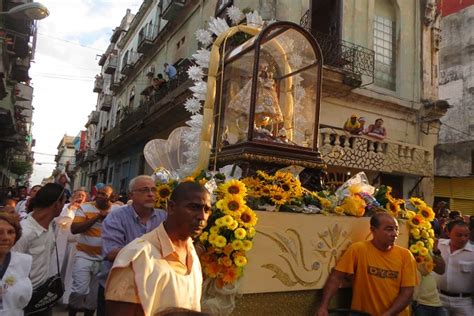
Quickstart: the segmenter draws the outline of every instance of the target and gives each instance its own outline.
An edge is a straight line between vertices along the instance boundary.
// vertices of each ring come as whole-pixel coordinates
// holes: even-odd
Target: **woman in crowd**
[[[38,191],[36,195],[30,202],[29,207],[33,210],[21,223],[23,234],[12,250],[31,255],[33,260],[30,277],[33,287],[33,297],[36,298],[34,294],[40,291],[35,291],[46,284],[50,275],[50,269],[51,261],[57,257],[54,253],[55,245],[53,227],[53,219],[60,214],[64,206],[66,199],[65,190],[61,185],[54,183],[48,183]],[[34,315],[52,315],[52,309],[47,309],[41,312]]]
[[[0,315],[10,316],[23,315],[23,309],[28,303],[32,294],[32,285],[29,277],[32,261],[32,257],[29,255],[11,251],[13,246],[21,236],[21,228],[17,214],[9,214],[4,212],[0,212],[0,277],[1,281],[0,286],[1,305],[0,306]]]

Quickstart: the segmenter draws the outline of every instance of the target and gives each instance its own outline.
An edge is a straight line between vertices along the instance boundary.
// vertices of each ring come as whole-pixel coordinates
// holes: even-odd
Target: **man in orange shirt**
[[[409,250],[395,245],[394,244],[398,236],[398,223],[393,217],[386,213],[376,213],[370,220],[370,229],[374,239],[368,241],[356,242],[348,248],[339,261],[325,284],[322,301],[316,315],[319,316],[328,315],[328,308],[330,300],[336,293],[344,278],[348,276],[353,276],[353,293],[351,309],[376,316],[401,315],[409,315],[408,307],[413,297],[414,287],[417,283],[416,262]]]

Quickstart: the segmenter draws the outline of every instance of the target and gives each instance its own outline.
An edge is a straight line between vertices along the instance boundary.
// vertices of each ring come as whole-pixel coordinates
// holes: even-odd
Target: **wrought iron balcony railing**
[[[158,25],[150,24],[151,25],[147,25],[140,30],[138,38],[138,44],[137,51],[140,53],[144,53],[148,51],[152,47],[153,43],[157,37],[158,33]]]
[[[311,30],[311,24],[310,11],[308,10],[300,20],[300,25],[312,34],[318,42],[321,48],[324,60],[324,65],[341,69],[356,76],[366,76],[370,78],[370,82],[363,82],[368,84],[373,83],[374,79],[375,52],[372,50],[362,46],[342,40],[336,37]]]

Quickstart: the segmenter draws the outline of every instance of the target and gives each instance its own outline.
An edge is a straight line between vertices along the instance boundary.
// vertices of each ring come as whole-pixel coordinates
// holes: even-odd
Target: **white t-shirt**
[[[21,221],[22,231],[22,235],[12,249],[14,251],[31,255],[33,260],[30,274],[30,278],[32,282],[33,288],[36,288],[44,283],[49,277],[49,267],[53,258],[54,244],[54,234],[52,226],[53,222],[50,223],[48,229],[43,228],[30,214]]]

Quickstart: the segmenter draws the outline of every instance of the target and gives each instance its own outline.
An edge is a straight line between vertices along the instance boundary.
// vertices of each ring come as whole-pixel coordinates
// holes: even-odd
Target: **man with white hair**
[[[105,301],[103,296],[106,278],[115,258],[120,250],[133,240],[157,228],[167,217],[167,213],[163,210],[154,208],[157,192],[155,182],[152,177],[145,175],[140,175],[131,180],[129,184],[129,193],[132,203],[123,206],[112,213],[104,220],[102,234],[102,252],[104,259],[102,274],[99,283],[99,291],[97,315],[105,315],[105,309],[103,309]]]

